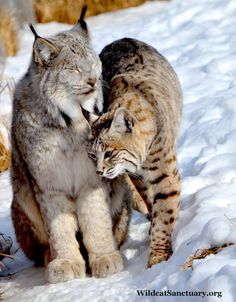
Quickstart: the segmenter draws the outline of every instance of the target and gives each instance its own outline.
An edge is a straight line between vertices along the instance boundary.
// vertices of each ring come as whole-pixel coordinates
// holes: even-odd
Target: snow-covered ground
[[[231,242],[236,244],[236,70],[236,0],[176,0],[161,8],[159,3],[152,2],[139,7],[102,15],[88,19],[94,47],[98,52],[108,43],[121,37],[128,36],[140,39],[154,46],[169,59],[179,76],[184,91],[184,104],[182,126],[178,144],[178,156],[182,178],[181,212],[173,237],[174,254],[170,259],[147,270],[146,268],[149,224],[142,215],[134,212],[128,240],[122,249],[128,260],[126,269],[122,272],[105,279],[88,278],[55,285],[44,284],[43,269],[29,268],[2,282],[3,289],[9,301],[161,301],[180,302],[219,301],[231,302],[236,301],[236,249],[234,245],[228,247],[216,255],[211,255],[204,259],[194,261],[193,268],[185,271],[180,268],[187,258],[198,250]],[[21,48],[17,56],[7,60],[6,75],[11,76],[17,81],[25,71],[30,57],[33,38],[27,28],[21,34]],[[9,216],[9,210],[11,198],[11,190],[8,180],[8,172],[0,175],[0,231],[12,236],[13,232]],[[205,297],[173,296],[163,297],[145,296],[139,297],[137,291],[142,289],[161,291],[184,291],[207,292]],[[37,26],[40,35],[48,35],[70,27],[62,24],[51,23]],[[12,262],[8,264],[13,271],[19,267],[30,265],[21,255]],[[0,113],[7,108],[1,100]]]

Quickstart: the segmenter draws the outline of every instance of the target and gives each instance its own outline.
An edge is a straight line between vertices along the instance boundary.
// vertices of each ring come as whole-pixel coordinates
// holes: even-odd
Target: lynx
[[[85,109],[93,113],[101,113],[103,109],[103,103],[101,83],[101,63],[98,57],[89,45],[89,39],[86,24],[84,20],[85,8],[77,25],[70,30],[62,32],[48,39],[40,37],[31,25],[35,38],[33,46],[33,55],[28,71],[16,87],[13,105],[12,138],[12,164],[11,175],[13,191],[12,218],[15,229],[16,237],[25,254],[37,264],[46,266],[46,281],[53,283],[69,280],[75,278],[84,277],[86,273],[85,262],[80,250],[83,246],[78,240],[80,233],[87,253],[90,271],[94,277],[103,277],[121,271],[123,267],[123,259],[117,247],[124,241],[128,229],[123,227],[123,221],[129,218],[130,205],[129,193],[126,188],[118,185],[122,178],[110,182],[102,180],[97,174],[94,166],[88,157],[86,149],[88,136],[90,128],[82,112]],[[120,190],[113,191],[119,186]]]
[[[96,160],[97,171],[103,178],[114,179],[120,175],[129,174],[136,188],[146,203],[151,222],[150,231],[150,241],[148,261],[148,267],[169,258],[172,252],[171,241],[171,235],[178,213],[180,194],[180,179],[176,155],[176,141],[179,130],[182,106],[182,95],[180,85],[176,74],[165,58],[149,45],[137,40],[125,38],[114,42],[104,48],[100,55],[103,66],[103,78],[110,87],[110,93],[104,95],[105,105],[107,110],[93,125],[94,140],[89,151]]]

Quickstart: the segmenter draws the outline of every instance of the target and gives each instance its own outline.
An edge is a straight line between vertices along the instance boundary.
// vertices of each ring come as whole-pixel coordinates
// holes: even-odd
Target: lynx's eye
[[[79,69],[75,69],[71,70],[71,71],[77,74],[81,74],[81,70]]]
[[[113,153],[113,151],[107,151],[106,153],[105,151],[104,158],[105,159],[107,159],[111,157]]]
[[[97,159],[95,154],[90,152],[88,153],[88,157],[94,161],[98,160]]]
[[[82,71],[78,68],[79,69],[67,68],[66,68],[68,71],[80,74],[81,72]]]

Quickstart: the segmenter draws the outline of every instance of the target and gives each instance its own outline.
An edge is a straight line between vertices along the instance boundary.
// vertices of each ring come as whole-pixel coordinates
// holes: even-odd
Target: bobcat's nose
[[[95,79],[97,78],[90,78],[87,82],[87,84],[91,86],[91,87],[95,87],[93,86],[95,85],[97,80]]]
[[[98,170],[96,171],[98,175],[103,175],[103,171],[102,170]]]

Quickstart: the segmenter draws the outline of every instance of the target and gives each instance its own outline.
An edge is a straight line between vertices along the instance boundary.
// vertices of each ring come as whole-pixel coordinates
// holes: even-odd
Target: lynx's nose
[[[95,85],[97,80],[95,79],[97,78],[92,79],[94,78],[90,78],[87,83],[89,85],[92,87],[94,87],[94,85]]]
[[[103,175],[103,171],[102,170],[98,170],[96,171],[98,175]]]

